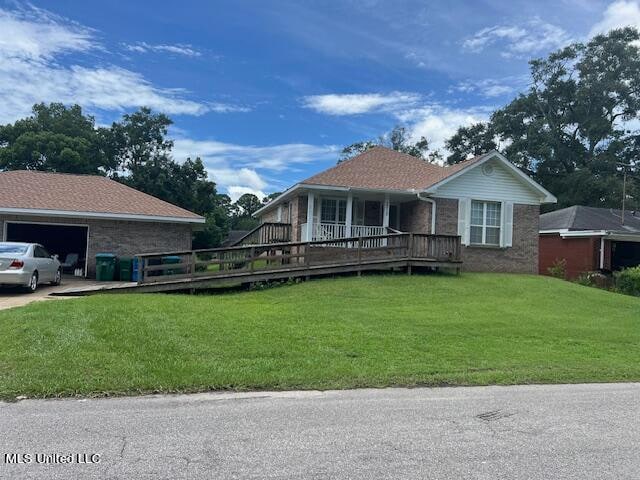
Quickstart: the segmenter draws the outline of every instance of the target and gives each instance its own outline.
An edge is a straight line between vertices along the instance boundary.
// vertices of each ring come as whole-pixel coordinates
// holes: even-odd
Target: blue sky
[[[168,1],[140,2],[70,1],[0,2],[0,123],[6,123],[27,115],[33,102],[79,103],[105,125],[143,104],[170,115],[175,123],[171,131],[177,160],[200,155],[220,190],[236,198],[247,191],[262,194],[282,189],[336,162],[339,149],[350,143],[383,135],[400,123],[416,138],[425,135],[437,149],[459,126],[482,120],[527,86],[527,60],[608,29],[629,24],[640,27],[640,0],[604,1],[589,0],[523,1],[272,1]]]

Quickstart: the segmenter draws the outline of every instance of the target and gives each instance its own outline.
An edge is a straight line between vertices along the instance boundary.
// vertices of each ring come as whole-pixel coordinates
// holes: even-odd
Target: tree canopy
[[[0,170],[30,169],[66,173],[107,175],[115,180],[206,217],[207,221],[205,229],[195,235],[194,244],[198,248],[219,245],[229,229],[232,209],[229,197],[217,194],[215,183],[209,180],[204,164],[199,158],[178,162],[172,158],[173,142],[167,138],[168,128],[172,122],[165,114],[152,112],[149,108],[144,107],[133,113],[124,115],[121,120],[108,127],[96,127],[94,118],[84,114],[79,105],[67,106],[58,103],[34,105],[32,116],[0,127]]]
[[[32,116],[19,120],[14,123],[0,126],[0,170],[30,169],[57,172],[69,172],[87,174],[106,174],[113,171],[117,166],[117,162],[109,145],[109,128],[96,128],[94,118],[83,114],[81,107],[77,105],[69,107],[59,103],[33,105]]]
[[[387,136],[382,136],[375,140],[368,140],[354,143],[342,149],[338,163],[353,157],[366,151],[376,146],[384,146],[400,152],[408,154],[424,160],[433,161],[439,160],[441,157],[438,151],[430,151],[429,141],[425,137],[421,137],[418,141],[412,142],[408,135],[405,127],[399,126],[395,126]]]
[[[575,204],[620,208],[622,196],[621,164],[629,165],[628,170],[637,171],[640,148],[640,131],[632,126],[640,117],[640,33],[632,28],[624,28],[594,37],[586,43],[575,43],[551,54],[547,58],[530,61],[531,87],[507,105],[493,113],[488,123],[462,128],[447,142],[447,147],[452,153],[446,160],[455,164],[470,155],[486,152],[499,144],[503,153],[512,161],[558,197],[558,208]],[[627,186],[628,204],[637,208],[640,191],[639,181],[631,177]]]

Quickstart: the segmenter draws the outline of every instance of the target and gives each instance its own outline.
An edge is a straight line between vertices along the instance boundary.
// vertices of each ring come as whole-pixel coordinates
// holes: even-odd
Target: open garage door
[[[88,240],[88,227],[80,225],[71,225],[40,223],[14,222],[6,222],[6,241],[37,243],[41,244],[53,255],[58,255],[60,262],[64,262],[67,258],[72,259],[77,258],[77,264],[68,266],[65,271],[73,273],[74,268],[82,268],[86,275],[85,269]]]
[[[640,242],[613,241],[612,244],[612,264],[611,266],[612,270],[619,270],[624,268],[633,267],[640,265]]]

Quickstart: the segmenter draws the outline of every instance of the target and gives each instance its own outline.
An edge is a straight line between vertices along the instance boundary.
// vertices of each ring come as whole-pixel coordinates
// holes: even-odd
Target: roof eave
[[[494,150],[485,154],[483,158],[463,168],[451,175],[426,188],[424,192],[428,194],[436,194],[438,189],[445,184],[494,158],[498,159],[522,180],[540,193],[540,204],[553,203],[557,203],[557,198],[547,190],[528,176],[518,168],[511,163],[508,159],[498,152]]]
[[[38,216],[48,216],[60,218],[91,218],[107,220],[117,220],[150,222],[173,223],[200,224],[204,224],[207,220],[202,216],[192,217],[185,217],[118,213],[77,211],[46,209],[35,209],[4,207],[0,207],[0,213],[17,215]]]

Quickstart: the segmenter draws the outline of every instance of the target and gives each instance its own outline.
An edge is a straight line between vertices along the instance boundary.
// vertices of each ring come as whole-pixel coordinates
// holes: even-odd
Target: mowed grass
[[[0,397],[11,398],[22,395],[39,397],[213,390],[288,389],[322,389],[403,385],[462,385],[624,381],[640,381],[640,300],[545,277],[491,274],[464,274],[460,276],[438,275],[387,275],[318,280],[261,291],[214,295],[102,295],[73,300],[40,302],[22,308],[0,311]]]

